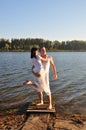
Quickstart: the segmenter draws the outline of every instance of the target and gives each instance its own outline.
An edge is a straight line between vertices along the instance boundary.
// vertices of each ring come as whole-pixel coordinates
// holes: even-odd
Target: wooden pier
[[[30,105],[32,104],[28,105],[27,110],[26,108],[26,112],[33,113],[37,113],[35,112],[40,113],[55,113],[56,112],[55,107],[52,107],[52,109],[48,109],[47,110],[48,106],[47,104],[39,105],[32,105],[34,104]]]

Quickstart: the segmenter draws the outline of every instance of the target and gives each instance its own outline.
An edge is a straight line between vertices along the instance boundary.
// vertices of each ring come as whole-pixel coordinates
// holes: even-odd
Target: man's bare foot
[[[31,83],[33,82],[28,80],[24,82],[23,85],[27,85],[28,83],[28,85],[31,84],[33,84]]]
[[[47,109],[50,110],[52,109],[52,105],[49,105]]]

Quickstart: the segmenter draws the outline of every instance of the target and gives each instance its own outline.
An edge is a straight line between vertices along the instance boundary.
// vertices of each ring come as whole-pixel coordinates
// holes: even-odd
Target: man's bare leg
[[[47,98],[48,98],[48,102],[49,104],[48,109],[52,109],[52,102],[51,95],[48,95]]]

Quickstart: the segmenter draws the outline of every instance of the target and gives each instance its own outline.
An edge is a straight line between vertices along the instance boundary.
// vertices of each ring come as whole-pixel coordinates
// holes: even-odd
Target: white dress
[[[36,72],[40,72],[40,77],[36,77],[37,81],[38,82],[34,82],[37,84],[38,88],[34,88],[39,92],[43,92],[43,91],[48,95],[50,95],[50,93],[48,85],[46,81],[45,75],[45,71],[42,63],[39,55],[38,54],[37,58],[32,58],[32,62],[35,67],[34,68],[33,70],[36,74]]]
[[[34,66],[33,72],[34,71],[36,73],[41,71],[43,68],[43,66],[40,58],[42,58],[38,55],[37,54],[36,58],[32,58],[32,62]]]
[[[49,75],[50,63],[50,56],[47,55],[48,61],[42,63],[42,64],[44,68],[45,75],[45,79],[49,93],[50,94],[51,94],[49,81]]]

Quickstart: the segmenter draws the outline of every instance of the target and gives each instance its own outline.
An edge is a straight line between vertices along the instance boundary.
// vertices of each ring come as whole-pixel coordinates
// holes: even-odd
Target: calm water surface
[[[56,66],[58,75],[58,78],[55,82],[53,79],[53,74],[51,70],[50,71],[50,83],[52,94],[53,101],[54,101],[58,104],[71,104],[72,109],[76,108],[85,112],[86,104],[86,52],[53,52],[47,54],[52,55]],[[38,97],[36,91],[30,86],[23,86],[22,84],[25,80],[29,79],[34,80],[31,70],[31,64],[30,53],[28,52],[0,52],[0,109],[2,109],[12,107],[19,105],[24,104],[27,102],[37,99],[38,99]]]

